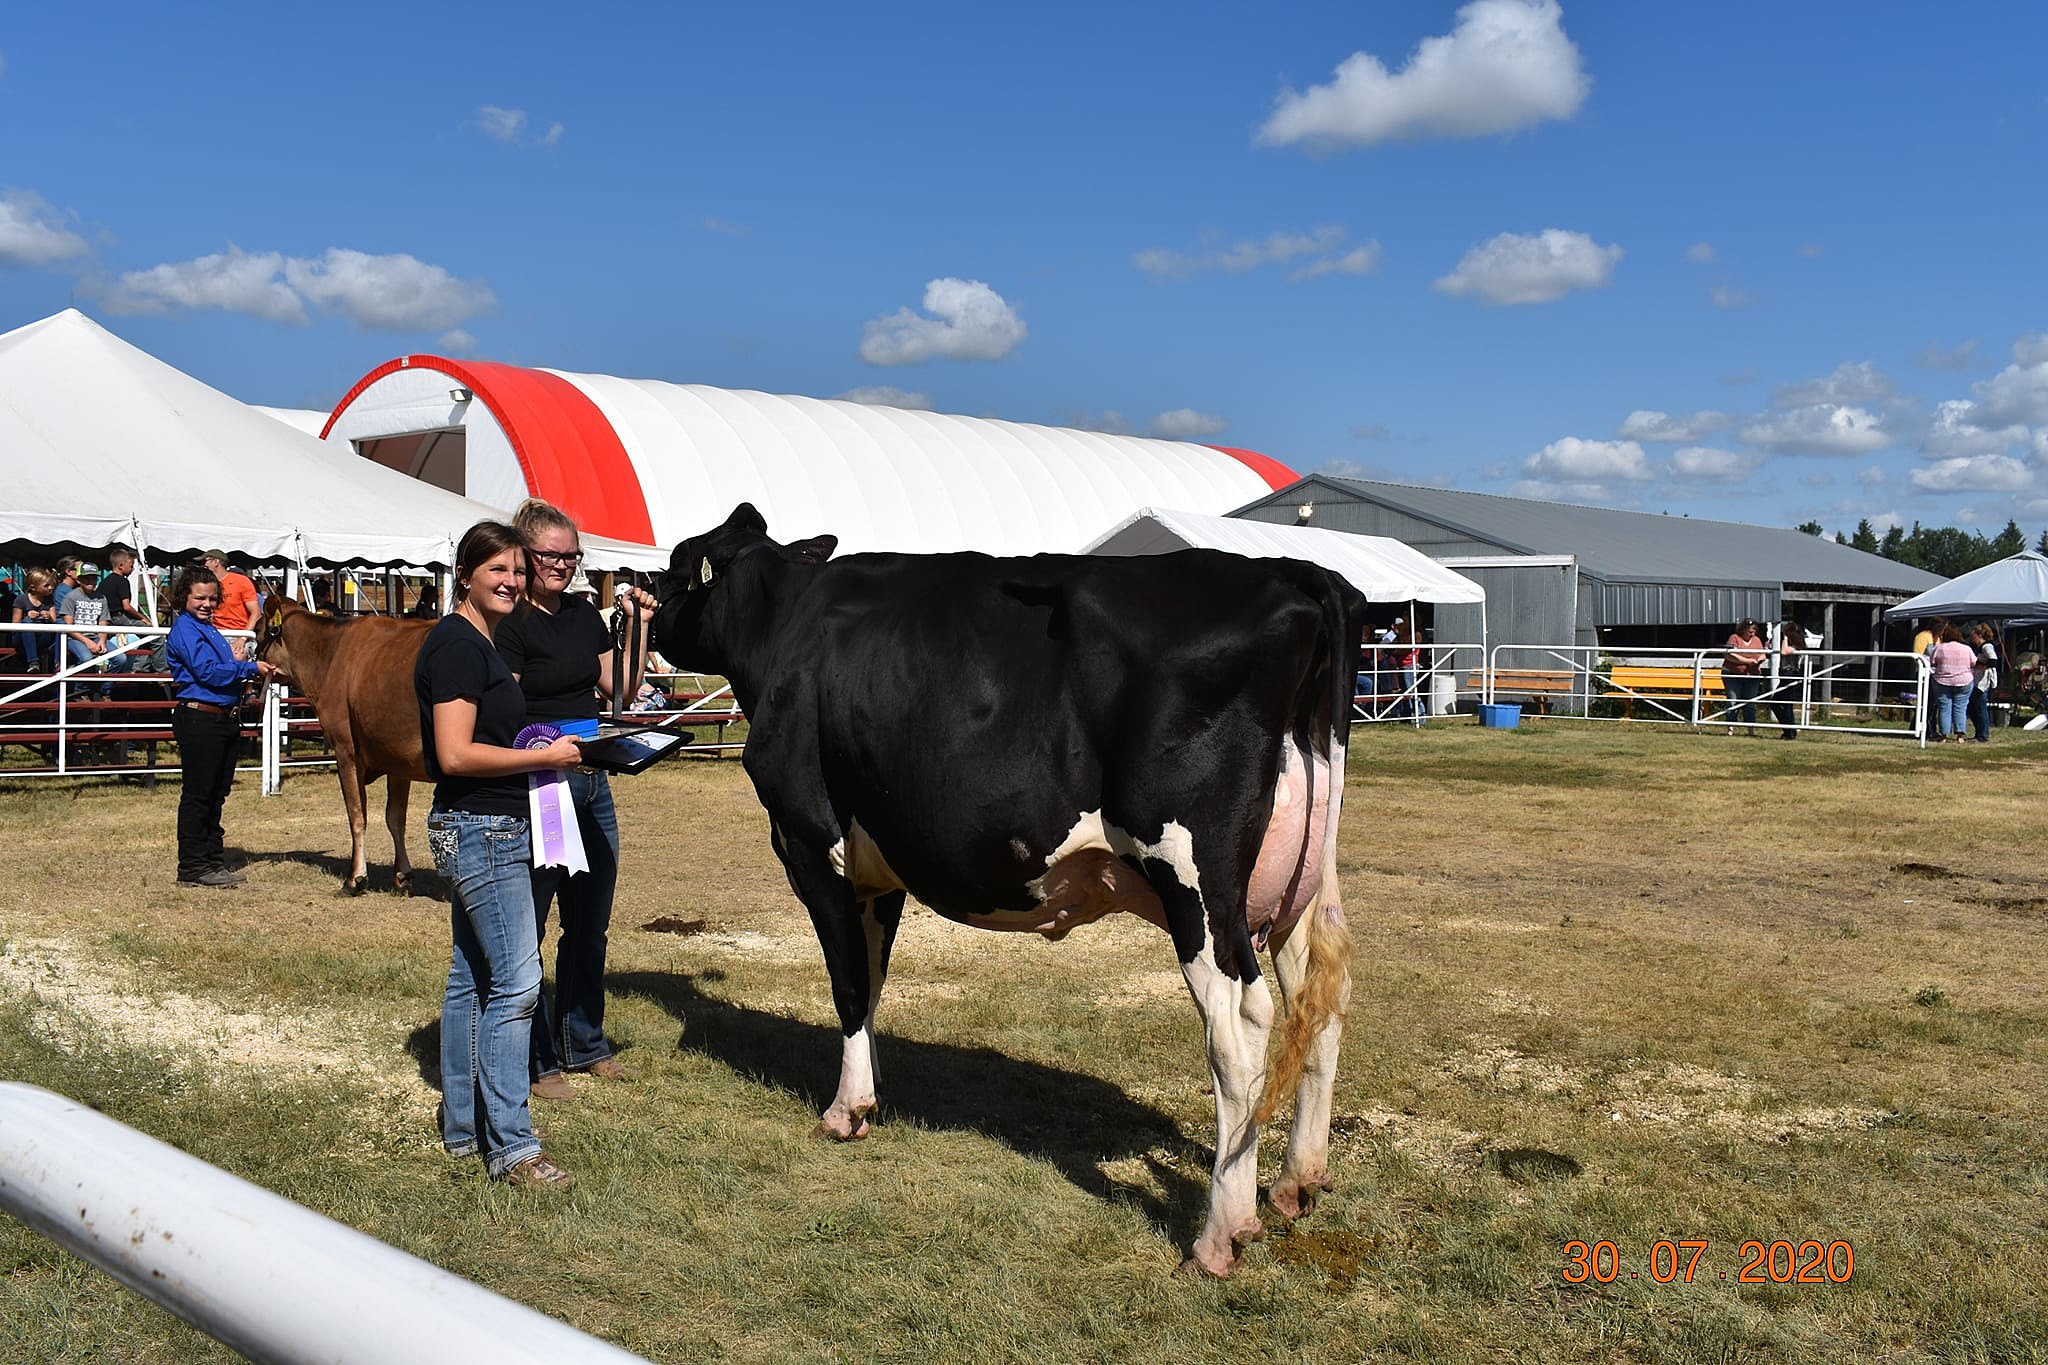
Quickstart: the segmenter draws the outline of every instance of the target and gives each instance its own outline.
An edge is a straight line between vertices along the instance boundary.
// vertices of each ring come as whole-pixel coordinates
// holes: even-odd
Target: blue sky
[[[251,403],[325,408],[379,362],[412,351],[827,397],[852,394],[964,413],[1191,438],[1261,450],[1299,469],[1767,523],[2022,525],[2031,541],[2048,525],[2048,294],[2042,288],[2048,5],[1721,3],[1070,4],[1030,6],[383,5],[13,6],[0,25],[0,329],[75,305],[150,352]]]

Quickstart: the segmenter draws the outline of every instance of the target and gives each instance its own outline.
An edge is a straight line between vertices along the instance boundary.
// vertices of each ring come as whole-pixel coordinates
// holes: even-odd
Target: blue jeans
[[[553,999],[543,986],[533,1020],[530,1076],[537,1079],[565,1068],[583,1068],[613,1055],[616,1048],[603,1032],[604,984],[608,932],[618,873],[619,838],[615,810],[607,775],[600,771],[571,770],[565,774],[590,870],[572,876],[560,867],[536,867],[531,870],[536,942],[544,938],[550,903],[559,903],[561,933],[557,950]]]
[[[1754,701],[1760,693],[1761,679],[1758,675],[1735,674],[1723,672],[1724,693],[1728,701],[1726,719],[1730,724],[1739,723],[1753,726],[1756,720],[1757,708]]]
[[[132,672],[134,664],[132,655],[124,654],[107,660],[104,655],[95,655],[85,643],[67,635],[63,637],[71,662],[80,665],[88,664],[95,659],[104,659],[100,671],[105,674]],[[110,697],[112,692],[111,680],[88,682],[81,677],[72,684],[72,696],[90,692],[103,699]],[[109,634],[106,638],[108,650],[114,648],[113,637]]]
[[[1973,687],[1967,701],[1967,712],[1974,739],[1980,742],[1989,742],[1990,716],[1989,693],[1985,689]]]
[[[442,1133],[446,1150],[459,1156],[481,1152],[491,1175],[501,1175],[542,1148],[532,1129],[526,1060],[542,975],[532,911],[528,822],[524,817],[434,809],[426,822],[435,865],[450,886],[453,952],[441,1019]]]
[[[1972,683],[1953,685],[1935,684],[1939,736],[1962,735],[1968,727],[1968,706],[1970,693],[1975,689]]]

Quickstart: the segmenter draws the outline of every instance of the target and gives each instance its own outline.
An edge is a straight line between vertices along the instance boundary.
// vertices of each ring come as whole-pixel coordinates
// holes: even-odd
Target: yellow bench
[[[1689,666],[1616,665],[1606,674],[1611,699],[1622,702],[1625,717],[1632,718],[1635,703],[1639,700],[1660,703],[1670,700],[1689,701],[1694,693],[1695,679],[1693,670]],[[1701,670],[1698,680],[1699,690],[1704,701],[1718,703],[1725,701],[1725,691],[1719,668]]]

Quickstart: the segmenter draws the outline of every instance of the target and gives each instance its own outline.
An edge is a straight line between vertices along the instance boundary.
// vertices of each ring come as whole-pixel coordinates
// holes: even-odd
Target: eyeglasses
[[[581,551],[563,552],[540,550],[531,550],[530,554],[536,561],[558,565],[573,566],[580,564],[584,557]]]

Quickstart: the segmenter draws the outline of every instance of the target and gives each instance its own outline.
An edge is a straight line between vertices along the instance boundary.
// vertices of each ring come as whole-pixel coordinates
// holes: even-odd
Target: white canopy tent
[[[1086,546],[1083,553],[1113,555],[1159,554],[1190,547],[1214,548],[1252,557],[1284,557],[1311,561],[1341,574],[1373,602],[1485,603],[1481,585],[1441,565],[1402,542],[1389,538],[1143,507]]]
[[[120,542],[156,559],[215,547],[265,563],[449,568],[455,539],[469,524],[504,512],[357,459],[160,361],[103,329],[74,309],[0,335],[0,475],[8,492],[0,502],[0,549],[18,554],[67,546],[89,553]],[[591,568],[665,568],[667,551],[592,538],[585,543]]]
[[[2023,551],[1950,580],[1884,611],[1888,621],[1942,617],[2037,621],[2048,618],[2048,556],[2036,551]]]

